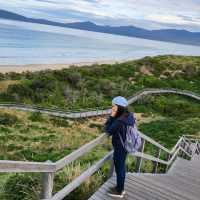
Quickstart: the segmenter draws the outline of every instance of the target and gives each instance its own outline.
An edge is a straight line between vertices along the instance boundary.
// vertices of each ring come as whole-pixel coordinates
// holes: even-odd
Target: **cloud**
[[[65,22],[72,21],[82,21],[89,20],[98,23],[102,24],[121,25],[125,24],[141,26],[145,28],[168,28],[176,26],[178,28],[184,28],[195,31],[200,31],[200,0],[183,0],[179,1],[169,0],[109,0],[11,0],[7,1],[3,0],[0,0],[0,4],[2,9],[10,10],[30,17],[41,18]]]

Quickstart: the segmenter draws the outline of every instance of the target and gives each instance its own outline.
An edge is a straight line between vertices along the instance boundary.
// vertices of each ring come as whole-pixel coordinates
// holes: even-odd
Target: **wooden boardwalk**
[[[181,158],[178,158],[170,169],[167,174],[147,174],[131,173],[127,173],[125,184],[125,189],[126,193],[123,199],[130,200],[200,200],[200,156],[195,155],[191,161],[186,160]],[[107,192],[109,188],[115,186],[116,181],[116,177],[114,176],[111,178],[99,188],[99,190],[90,197],[89,200],[110,200],[115,199],[108,196]]]
[[[31,112],[39,112],[41,113],[59,117],[75,119],[83,118],[106,115],[111,113],[111,109],[109,108],[97,108],[82,110],[74,110],[68,111],[56,108],[44,108],[32,105],[28,105],[9,103],[0,103],[0,108],[6,108],[19,110]],[[194,93],[190,91],[186,91],[177,89],[169,88],[159,88],[161,89],[155,88],[149,88],[151,89],[146,88],[146,89],[140,91],[135,94],[131,97],[128,98],[129,105],[130,104],[132,104],[145,97],[145,96],[152,95],[171,94],[180,95],[192,98],[198,101],[200,101],[200,95]]]

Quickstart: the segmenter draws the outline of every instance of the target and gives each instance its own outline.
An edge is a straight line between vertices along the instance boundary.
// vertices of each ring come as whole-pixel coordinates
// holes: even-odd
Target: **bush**
[[[69,81],[69,82],[73,87],[77,87],[79,84],[80,81],[81,83],[82,78],[81,74],[78,72],[74,72],[68,75],[70,76],[67,76],[67,81]]]
[[[113,96],[115,93],[116,87],[116,83],[107,79],[100,79],[99,83],[99,87],[98,85],[96,86],[100,88],[98,89],[103,93],[108,96]]]
[[[23,97],[31,97],[31,93],[32,94],[30,89],[26,86],[21,84],[12,84],[14,85],[9,85],[7,91],[8,94],[12,95],[17,94]]]
[[[28,119],[34,122],[39,122],[44,121],[44,119],[41,113],[39,112],[34,112],[32,113],[31,113]]]
[[[15,124],[19,121],[17,117],[13,115],[5,113],[0,113],[0,125],[9,125],[10,126]]]

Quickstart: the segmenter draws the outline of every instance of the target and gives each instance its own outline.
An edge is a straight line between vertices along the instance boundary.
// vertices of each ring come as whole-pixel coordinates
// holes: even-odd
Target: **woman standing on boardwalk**
[[[113,158],[114,162],[115,170],[117,177],[117,182],[116,187],[110,188],[110,190],[108,193],[109,196],[123,198],[125,194],[124,187],[124,186],[126,171],[125,163],[127,155],[127,152],[123,145],[124,141],[125,143],[127,126],[134,126],[135,122],[135,120],[133,114],[128,111],[128,102],[124,97],[118,96],[119,97],[115,97],[112,101],[112,112],[110,116],[107,120],[105,124],[105,132],[110,136],[112,136],[112,143],[114,150]]]

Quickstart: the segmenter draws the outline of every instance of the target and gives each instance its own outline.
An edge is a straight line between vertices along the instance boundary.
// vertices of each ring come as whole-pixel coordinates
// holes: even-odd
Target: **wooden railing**
[[[108,108],[100,108],[102,107],[96,108],[91,108],[75,110],[67,110],[55,108],[44,108],[37,106],[26,105],[22,104],[8,103],[0,103],[0,107],[7,108],[17,109],[27,111],[35,112],[39,112],[55,116],[62,117],[71,118],[75,119],[78,118],[82,118],[96,116],[106,115],[110,113],[112,109]],[[128,98],[129,105],[130,104],[134,103],[137,101],[149,95],[164,94],[168,93],[186,96],[197,100],[200,100],[200,95],[194,93],[190,91],[180,90],[179,89],[167,88],[160,89],[152,88],[148,89],[148,88],[138,92],[131,97]]]
[[[106,134],[102,134],[97,138],[78,149],[60,160],[54,163],[49,161],[44,163],[40,162],[33,162],[11,161],[0,161],[0,172],[38,172],[42,173],[43,177],[42,184],[42,192],[41,199],[58,200],[62,199],[75,189],[89,177],[93,175],[97,171],[108,161],[112,161],[109,173],[111,177],[114,171],[112,156],[113,156],[113,151],[111,151],[100,160],[85,171],[79,176],[61,190],[52,196],[54,177],[55,173],[82,156],[94,148],[101,143],[107,136]],[[142,144],[141,151],[130,155],[131,156],[137,157],[136,163],[136,167],[135,171],[140,173],[141,168],[142,160],[147,160],[153,162],[153,169],[152,173],[157,173],[158,163],[165,165],[167,169],[181,152],[181,156],[185,156],[192,157],[196,153],[200,153],[200,137],[186,136],[182,136],[171,150],[169,150],[160,144],[144,134],[140,133],[142,138]],[[144,148],[146,143],[150,143],[159,150],[155,156],[144,153]],[[167,154],[167,159],[164,160],[160,158],[161,150]]]

